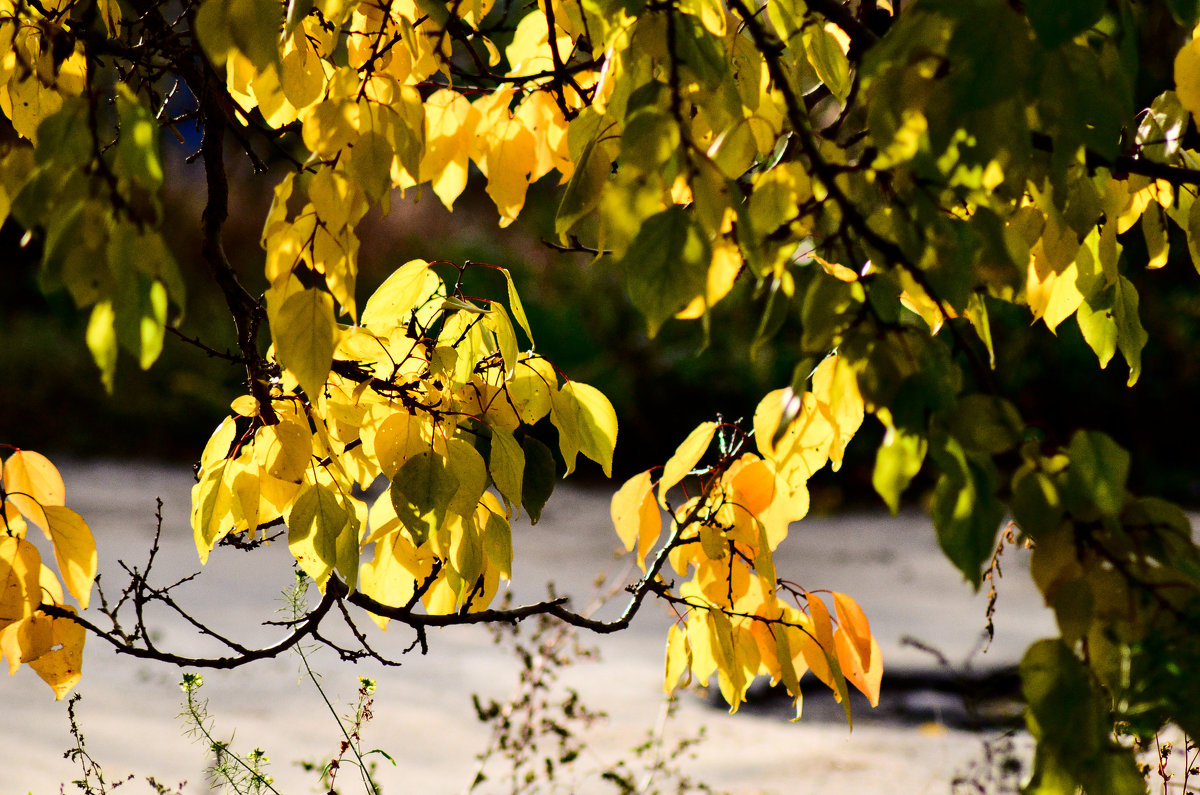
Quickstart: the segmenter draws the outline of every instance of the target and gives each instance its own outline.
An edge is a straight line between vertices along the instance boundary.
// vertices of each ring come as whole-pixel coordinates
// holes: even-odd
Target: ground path
[[[828,693],[814,691],[798,724],[785,721],[786,707],[771,698],[729,716],[700,697],[686,696],[666,732],[674,738],[703,721],[708,735],[689,771],[717,789],[739,793],[949,793],[953,779],[983,757],[983,743],[1002,732],[994,723],[981,732],[961,730],[978,716],[947,692],[959,677],[1005,672],[1033,639],[1054,634],[1053,622],[1029,581],[1024,550],[1006,552],[991,648],[978,654],[986,607],[939,552],[927,517],[854,514],[799,522],[776,556],[779,573],[808,587],[844,591],[859,599],[883,648],[889,679],[878,714],[857,713],[856,728],[849,733]],[[398,763],[379,768],[385,793],[456,793],[468,786],[489,731],[475,719],[470,694],[499,699],[514,688],[517,663],[478,627],[431,632],[429,655],[409,654],[400,668],[338,665],[327,650],[314,657],[329,692],[347,710],[360,674],[378,679],[375,716],[363,745],[384,748]],[[151,791],[140,780],[149,775],[170,786],[188,780],[187,794],[208,792],[203,782],[204,748],[181,735],[179,670],[116,655],[89,639],[79,714],[88,749],[112,779],[135,773],[139,780],[117,790],[122,795]],[[312,685],[300,680],[297,657],[289,655],[231,672],[205,671],[205,694],[219,737],[237,731],[234,747],[245,751],[258,744],[270,754],[277,787],[285,794],[317,792],[315,780],[295,762],[320,760],[337,750],[337,729]],[[142,565],[153,534],[156,495],[164,500],[163,550],[155,567],[164,584],[199,569],[187,524],[190,471],[138,464],[90,463],[64,467],[69,505],[86,516],[97,536],[104,582],[114,589],[122,580],[116,559]],[[564,682],[580,690],[585,703],[610,715],[588,735],[589,749],[577,766],[582,778],[561,780],[562,793],[615,791],[588,773],[611,764],[642,739],[661,714],[662,653],[667,619],[659,607],[648,604],[627,633],[585,640],[599,648],[602,661],[581,663],[564,673]],[[607,493],[560,487],[539,525],[515,527],[517,599],[539,598],[548,579],[562,592],[588,597],[596,571],[623,572],[609,518]],[[80,773],[61,753],[70,746],[65,703],[55,701],[30,670],[0,680],[0,793],[56,793]],[[285,543],[250,555],[220,548],[201,577],[179,594],[196,615],[251,645],[268,645],[280,631],[264,627],[291,577]],[[160,618],[160,646],[185,653],[212,653],[192,630]],[[399,628],[374,640],[396,653],[413,639]],[[940,651],[951,668],[908,639]],[[1002,700],[991,708],[1012,711]]]

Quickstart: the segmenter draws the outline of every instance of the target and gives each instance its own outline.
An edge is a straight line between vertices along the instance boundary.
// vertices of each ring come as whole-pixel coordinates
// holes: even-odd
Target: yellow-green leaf
[[[515,439],[511,432],[499,427],[493,427],[488,468],[493,481],[503,497],[512,505],[520,505],[522,497],[522,485],[524,473],[525,457],[522,447]]]
[[[350,515],[331,488],[320,483],[304,487],[297,497],[287,519],[289,549],[301,567],[316,583],[323,590],[337,562],[338,537],[350,523]]]
[[[323,290],[309,288],[292,295],[285,300],[276,317],[276,327],[272,329],[276,355],[280,363],[294,374],[305,392],[314,400],[321,394],[330,370],[335,344],[336,323],[332,297]]]
[[[391,498],[396,514],[415,545],[419,548],[444,522],[451,500],[455,497],[459,484],[444,458],[433,450],[426,450],[411,457],[399,470],[393,479],[391,487]]]
[[[563,385],[561,392],[570,395],[578,416],[579,451],[600,465],[606,476],[611,477],[612,459],[615,447],[618,429],[618,423],[616,413],[608,399],[596,388],[581,382],[573,381]]]
[[[695,466],[709,447],[717,428],[717,423],[707,420],[694,429],[666,463],[659,484],[658,495],[659,503],[666,507],[666,496],[670,489],[679,483]]]
[[[426,260],[410,260],[393,272],[367,301],[360,318],[361,324],[377,332],[404,326],[409,320],[411,312],[421,299],[436,291],[435,283],[441,285],[438,277],[430,271]]]

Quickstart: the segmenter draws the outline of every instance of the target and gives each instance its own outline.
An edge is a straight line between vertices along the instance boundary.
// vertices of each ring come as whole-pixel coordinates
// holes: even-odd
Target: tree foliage
[[[919,472],[935,477],[930,510],[942,550],[977,588],[1007,515],[1032,549],[1032,571],[1062,634],[1031,646],[1020,667],[1037,757],[1030,793],[1144,791],[1124,734],[1147,736],[1170,722],[1200,732],[1200,560],[1186,515],[1174,504],[1129,492],[1130,455],[1100,429],[1042,429],[1000,388],[992,314],[1013,308],[1053,332],[1073,322],[1104,369],[1119,355],[1133,387],[1149,340],[1139,310],[1147,269],[1200,267],[1196,114],[1200,114],[1200,5],[1194,2],[926,0],[905,3],[823,0],[547,0],[526,4],[424,0],[3,0],[0,4],[0,108],[11,126],[0,164],[0,211],[42,244],[41,287],[66,291],[88,318],[86,341],[108,386],[126,351],[141,368],[152,366],[185,306],[184,281],[162,222],[163,139],[195,123],[206,202],[200,222],[206,275],[224,295],[247,385],[200,455],[191,521],[201,561],[220,543],[250,546],[281,524],[298,566],[319,585],[324,598],[277,646],[198,661],[157,649],[145,633],[84,618],[92,586],[97,554],[85,522],[67,507],[58,471],[39,454],[16,450],[3,462],[4,536],[0,538],[0,646],[12,669],[27,663],[62,696],[77,682],[82,639],[89,632],[128,653],[197,666],[229,667],[287,649],[346,604],[414,631],[545,614],[600,632],[621,630],[649,596],[670,604],[678,618],[667,634],[666,689],[715,679],[733,709],[758,674],[783,684],[800,705],[799,679],[809,671],[848,705],[848,685],[877,698],[883,663],[866,618],[850,596],[807,590],[776,574],[771,554],[808,510],[807,479],[828,462],[834,470],[866,414],[884,426],[872,483],[892,511]],[[357,227],[369,210],[388,211],[395,190],[429,191],[450,209],[477,171],[504,227],[521,214],[530,184],[550,175],[559,183],[554,245],[620,273],[651,337],[666,323],[697,321],[713,334],[711,312],[740,279],[754,286],[744,310],[761,316],[757,342],[788,351],[796,363],[793,383],[764,397],[749,428],[707,421],[661,466],[626,481],[612,500],[616,534],[644,571],[621,618],[603,623],[573,612],[564,599],[496,609],[490,601],[512,570],[511,518],[523,512],[536,521],[558,478],[583,455],[609,471],[619,422],[606,398],[541,357],[509,272],[477,263],[407,262],[360,304]],[[223,248],[232,154],[287,163],[261,234],[261,271],[238,275]],[[27,537],[27,522],[43,529],[59,568],[56,576]],[[464,292],[467,269],[491,272],[487,295]],[[134,600],[171,599],[141,580],[130,585]],[[389,487],[370,504],[363,494],[384,481]]]

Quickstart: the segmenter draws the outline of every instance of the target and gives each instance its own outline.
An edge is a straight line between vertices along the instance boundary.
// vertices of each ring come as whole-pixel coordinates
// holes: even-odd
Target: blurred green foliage
[[[453,217],[428,193],[398,198],[390,217],[370,219],[363,231],[359,295],[368,295],[394,268],[413,258],[484,262],[509,268],[519,285],[540,351],[569,376],[597,386],[612,399],[622,426],[614,468],[618,477],[662,462],[692,427],[719,414],[729,421],[749,420],[761,395],[791,381],[789,344],[799,339],[799,325],[789,317],[773,343],[751,353],[750,342],[761,318],[729,307],[745,307],[754,285],[740,280],[733,297],[714,308],[707,335],[700,322],[669,321],[651,341],[615,270],[584,255],[565,256],[551,247],[553,214],[548,185],[540,185],[524,217],[509,229],[496,229],[494,211],[478,191],[466,193]],[[113,395],[105,394],[83,339],[85,321],[65,295],[42,296],[37,284],[37,240],[22,248],[19,230],[8,224],[0,234],[0,256],[6,264],[0,312],[0,440],[57,454],[194,460],[231,399],[243,391],[244,372],[169,334],[161,361],[148,371],[120,366]],[[1121,366],[1100,370],[1073,320],[1060,326],[1056,345],[1043,325],[1031,326],[1026,311],[995,301],[991,316],[1002,391],[1014,396],[1023,415],[1043,418],[1047,429],[1081,427],[1103,429],[1133,453],[1136,490],[1151,490],[1187,504],[1200,504],[1200,465],[1191,447],[1200,436],[1200,357],[1200,286],[1182,261],[1133,277],[1143,298],[1142,315],[1152,342],[1145,350],[1143,378],[1128,390]],[[170,212],[177,216],[175,252],[189,276],[187,310],[180,332],[218,350],[233,349],[233,336],[221,297],[209,282],[194,238],[201,202],[185,182],[177,182]],[[842,474],[819,473],[813,481],[816,508],[878,505],[869,483],[878,428],[867,426],[864,438],[851,445]],[[250,197],[227,233],[227,244],[251,290],[260,290],[258,228],[269,201],[259,182],[244,185]],[[483,268],[468,270],[467,293],[485,296],[503,295],[502,281]],[[760,314],[765,301],[750,301]],[[601,477],[585,467],[583,477]],[[1187,255],[1182,243],[1171,252]]]

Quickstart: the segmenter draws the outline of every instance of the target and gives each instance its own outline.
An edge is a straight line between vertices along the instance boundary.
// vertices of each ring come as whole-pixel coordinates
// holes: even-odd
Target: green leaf
[[[483,550],[489,561],[499,572],[504,578],[511,578],[513,552],[512,545],[511,527],[503,516],[489,512],[484,526],[481,531]]]
[[[280,61],[279,42],[284,23],[284,6],[277,0],[205,0],[196,13],[194,28],[201,45],[216,65],[223,65],[232,49],[240,50],[260,72],[273,67],[278,72]]]
[[[620,160],[622,168],[631,168],[642,173],[652,173],[657,171],[679,152],[680,137],[678,126],[672,117],[665,111],[656,107],[647,107],[637,111],[627,120],[621,139],[621,151]]]
[[[492,427],[491,445],[488,468],[493,481],[503,497],[512,504],[519,505],[522,500],[522,487],[525,465],[525,455],[521,447],[510,432],[502,428]]]
[[[320,484],[305,486],[297,497],[287,518],[289,548],[303,570],[323,589],[338,561],[338,537],[350,522],[350,516],[330,487]]]
[[[360,541],[360,534],[361,524],[357,515],[352,511],[346,511],[348,522],[336,537],[335,548],[335,569],[348,589],[353,592],[357,586],[361,550]]]
[[[1095,299],[1098,305],[1095,309],[1087,299],[1082,302],[1076,312],[1076,318],[1086,344],[1096,353],[1101,369],[1106,368],[1116,351],[1118,332],[1110,307],[1111,299],[1111,291],[1106,291]]]
[[[1025,0],[1025,11],[1036,34],[1046,48],[1053,49],[1069,41],[1099,21],[1105,9],[1105,0]]]
[[[451,471],[445,458],[432,450],[425,450],[413,456],[400,469],[392,480],[390,496],[398,518],[415,545],[419,547],[435,532],[439,529],[444,521],[451,502],[455,498],[459,488],[459,481]]]
[[[561,237],[565,236],[576,224],[591,213],[599,204],[602,191],[609,178],[612,164],[604,156],[604,151],[595,140],[588,142],[576,164],[575,169],[563,193],[555,218],[555,231]]]
[[[1200,0],[1166,0],[1166,4],[1175,20],[1182,26],[1192,28],[1200,18]]]
[[[1051,476],[1030,466],[1024,466],[1014,474],[1010,502],[1010,507],[1014,520],[1023,532],[1035,541],[1059,527],[1064,511],[1057,487]]]
[[[1004,506],[996,496],[997,478],[995,467],[989,458],[981,461],[968,456],[958,442],[950,438],[943,449],[934,448],[935,459],[943,472],[936,485],[931,508],[931,513],[940,546],[948,558],[977,589],[981,585],[983,564],[992,557],[1001,521],[1004,516]]]
[[[529,515],[531,524],[537,524],[540,520],[543,507],[551,495],[557,482],[556,466],[553,454],[547,446],[533,437],[526,436],[522,444],[525,462],[522,477],[522,503]]]
[[[532,347],[535,344],[529,321],[510,273],[506,268],[500,268],[501,273],[505,276],[509,308],[513,317],[525,333]]]
[[[683,207],[676,205],[645,220],[621,262],[626,274],[627,288],[634,304],[646,318],[650,337],[655,336],[662,323],[704,292],[711,255],[708,243]]]
[[[1036,642],[1028,649],[1019,666],[1023,692],[1027,705],[1027,723],[1038,744],[1033,777],[1024,792],[1040,795],[1056,795],[1076,792],[1081,788],[1090,795],[1145,795],[1146,783],[1136,769],[1131,749],[1121,747],[1112,741],[1113,726],[1106,703],[1110,699],[1095,689],[1088,669],[1062,641],[1046,639]]]
[[[116,283],[115,304],[115,329],[120,346],[137,358],[142,369],[148,369],[157,359],[162,349],[167,313],[167,292],[161,282],[149,278],[141,273],[130,273]]]
[[[38,144],[35,151],[35,162],[40,165],[49,165],[54,171],[63,172],[84,165],[91,161],[94,151],[88,123],[88,106],[84,96],[68,98],[55,113],[45,118],[38,127]]]
[[[1066,503],[1073,514],[1087,519],[1092,505],[1104,516],[1116,517],[1123,508],[1125,500],[1125,487],[1130,468],[1130,454],[1104,433],[1090,431],[1077,431],[1072,438],[1068,450],[1070,461],[1067,480]]]
[[[836,38],[824,28],[818,25],[810,25],[804,35],[805,53],[809,62],[828,89],[840,102],[845,102],[848,97],[851,86],[849,63]]]
[[[901,495],[921,469],[928,446],[926,439],[916,434],[889,428],[884,443],[877,451],[872,480],[873,486],[893,515],[898,512]]]
[[[112,392],[114,382],[117,358],[117,336],[115,326],[115,314],[112,301],[106,300],[99,302],[94,306],[90,315],[86,333],[86,342],[101,373],[102,382],[108,392]]]
[[[1008,400],[979,393],[966,396],[960,400],[950,421],[950,432],[970,452],[994,455],[1011,449],[1019,443],[1024,425],[1017,410]]]
[[[150,111],[124,83],[118,83],[116,101],[120,130],[113,166],[114,173],[137,182],[150,189],[156,190],[163,182],[163,171],[158,148],[159,127]]]
[[[1120,276],[1112,309],[1113,317],[1118,332],[1117,345],[1130,368],[1127,386],[1133,386],[1138,380],[1141,370],[1141,353],[1148,340],[1148,336],[1140,320],[1139,311],[1139,296],[1133,284],[1124,276]]]

